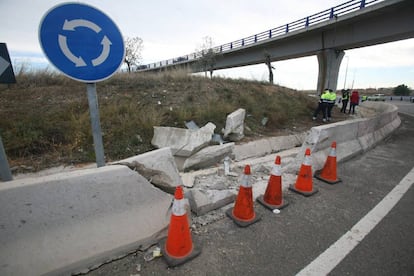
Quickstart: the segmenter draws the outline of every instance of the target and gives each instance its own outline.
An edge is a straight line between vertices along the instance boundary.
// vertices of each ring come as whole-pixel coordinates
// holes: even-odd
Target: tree
[[[207,71],[211,72],[210,73],[210,78],[212,78],[213,73],[213,69],[216,62],[216,54],[213,49],[213,42],[211,37],[207,36],[203,38],[203,42],[201,46],[200,45],[200,50],[195,51],[200,53],[199,64],[206,75],[207,77]]]
[[[269,83],[272,84],[273,84],[274,80],[273,79],[273,70],[275,69],[271,64],[270,54],[266,53],[265,54],[265,64],[267,65],[269,72]]]
[[[394,88],[393,91],[394,95],[402,96],[406,96],[411,94],[411,90],[406,85],[402,84],[403,85],[400,85]]]
[[[125,40],[125,57],[124,61],[126,64],[128,68],[128,72],[131,72],[131,67],[135,65],[138,65],[142,57],[141,56],[141,52],[143,48],[143,41],[141,38],[137,37],[127,37]]]

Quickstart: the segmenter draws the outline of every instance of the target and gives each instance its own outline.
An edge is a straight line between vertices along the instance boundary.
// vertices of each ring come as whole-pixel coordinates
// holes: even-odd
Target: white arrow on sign
[[[87,20],[81,19],[76,19],[72,20],[65,20],[63,27],[63,30],[69,30],[74,31],[76,27],[86,27],[91,29],[98,33],[102,30],[101,29],[99,26],[92,22]]]
[[[92,60],[92,62],[93,66],[97,66],[101,64],[108,58],[110,51],[110,45],[112,45],[112,43],[105,35],[101,42],[101,45],[103,45],[103,49],[101,53],[97,58]]]
[[[0,55],[0,77],[4,72],[10,65],[10,63],[2,57]]]
[[[74,63],[76,67],[79,67],[86,66],[86,64],[82,57],[77,57],[72,53],[68,47],[67,42],[67,37],[59,34],[59,39],[58,37],[59,45],[63,53],[68,59]]]

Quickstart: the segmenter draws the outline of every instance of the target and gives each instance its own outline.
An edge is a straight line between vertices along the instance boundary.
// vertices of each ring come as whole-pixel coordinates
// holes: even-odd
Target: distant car
[[[372,101],[385,101],[386,99],[384,94],[375,94],[371,96],[368,96],[367,100]]]

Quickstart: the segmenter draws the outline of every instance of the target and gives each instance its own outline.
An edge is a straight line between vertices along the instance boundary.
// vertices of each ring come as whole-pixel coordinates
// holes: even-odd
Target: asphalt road
[[[399,109],[400,112],[414,116],[414,103],[412,103],[408,101],[387,101],[387,103],[390,103],[396,105]]]
[[[338,174],[342,182],[332,186],[315,179],[313,185],[319,189],[318,193],[308,198],[287,191],[283,197],[291,203],[279,214],[275,214],[255,203],[255,212],[262,217],[261,221],[246,228],[238,228],[228,217],[203,227],[197,234],[193,234],[193,243],[202,248],[202,254],[193,260],[175,268],[168,268],[163,258],[158,258],[146,263],[141,251],[91,271],[88,275],[271,275],[295,275],[314,261],[320,266],[327,263],[320,255],[350,230],[357,235],[354,225],[368,221],[364,218],[378,204],[383,202],[386,197],[414,167],[414,117],[401,114],[402,124],[393,134],[367,152],[343,163],[338,163]],[[356,247],[345,253],[345,247],[339,246],[339,252],[328,255],[328,259],[343,254],[339,262],[325,273],[331,275],[414,275],[414,191],[412,177],[409,181],[409,189],[389,212],[379,207],[379,213],[386,214],[383,219],[377,215],[378,224],[364,236],[356,239]],[[354,239],[348,236],[344,241]]]

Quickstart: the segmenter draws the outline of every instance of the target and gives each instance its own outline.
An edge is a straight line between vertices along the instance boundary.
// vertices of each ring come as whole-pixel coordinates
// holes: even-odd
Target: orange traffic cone
[[[183,190],[181,186],[177,186],[175,192],[170,223],[168,231],[168,235],[164,245],[162,243],[161,249],[168,265],[172,267],[179,265],[196,257],[201,253],[200,249],[193,247],[191,235],[187,216],[185,203],[183,194]]]
[[[309,148],[307,148],[305,153],[305,157],[300,169],[295,185],[291,185],[290,184],[289,189],[293,191],[301,194],[305,196],[310,196],[314,194],[319,191],[315,188],[313,188],[312,172],[311,161],[311,153]]]
[[[250,166],[246,165],[244,169],[244,175],[242,176],[241,183],[238,194],[236,200],[234,208],[228,209],[226,213],[238,226],[242,227],[246,227],[260,220],[260,217],[256,215],[254,211],[252,186],[250,182]]]
[[[275,164],[273,165],[271,173],[265,193],[265,194],[258,197],[257,200],[261,204],[271,210],[277,209],[281,209],[287,206],[288,202],[282,198],[282,188],[281,165],[281,156],[277,155],[275,160]]]
[[[336,143],[334,140],[331,145],[331,149],[326,161],[322,170],[316,172],[315,175],[316,178],[330,184],[335,184],[341,181],[337,176],[336,154]]]

